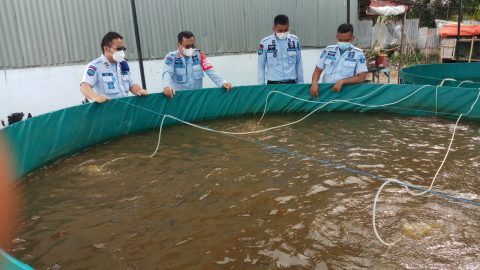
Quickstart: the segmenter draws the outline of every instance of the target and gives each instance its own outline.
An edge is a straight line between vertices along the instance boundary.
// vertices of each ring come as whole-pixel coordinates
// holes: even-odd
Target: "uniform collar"
[[[175,54],[177,58],[190,59],[191,57],[184,56],[180,51],[180,49],[178,49],[173,53]]]
[[[103,53],[101,56],[102,57],[100,57],[105,66],[109,67],[110,66],[115,66],[119,63],[110,63],[109,61]]]
[[[180,58],[184,58],[183,54],[180,53],[180,49],[178,49],[172,53],[176,56],[174,57]]]
[[[354,48],[354,47],[352,44],[350,48],[345,51],[347,52],[348,51],[349,52],[353,50]],[[338,51],[340,51],[339,46],[335,46],[335,50]]]
[[[195,49],[195,54],[191,57],[184,56],[180,51],[180,49],[178,49],[172,53],[178,58],[190,59],[192,58],[200,51],[199,49]]]
[[[290,34],[286,37],[288,38],[283,39],[279,39],[274,33],[273,36],[273,37],[276,41],[281,42],[288,41],[289,37],[290,39]]]

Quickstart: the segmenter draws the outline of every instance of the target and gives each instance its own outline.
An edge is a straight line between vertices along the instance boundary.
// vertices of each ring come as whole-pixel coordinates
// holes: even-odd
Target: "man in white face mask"
[[[300,42],[297,36],[289,33],[289,18],[285,15],[279,15],[274,18],[273,34],[261,40],[258,50],[258,84],[295,84],[297,83],[302,84],[304,80]]]
[[[324,74],[322,83],[334,83],[333,91],[337,92],[341,91],[343,85],[362,83],[365,81],[368,69],[366,64],[366,60],[362,50],[352,45],[354,38],[354,30],[352,24],[341,24],[337,31],[337,44],[326,47],[321,53],[320,58],[312,75],[312,82],[310,90],[310,94],[315,97],[319,95],[319,87],[318,82],[322,73]]]
[[[124,97],[128,96],[129,91],[138,96],[148,95],[148,91],[135,84],[132,77],[128,63],[125,60],[125,44],[122,36],[115,32],[108,32],[103,38],[101,43],[102,55],[98,58],[89,63],[84,73],[83,79],[80,88],[81,92],[88,100],[92,100],[98,103],[102,103],[111,99]]]
[[[178,34],[178,50],[168,53],[165,58],[162,75],[164,87],[163,94],[171,98],[175,95],[175,92],[180,90],[201,89],[203,86],[204,73],[206,73],[210,78],[219,88],[222,87],[228,91],[228,90],[232,89],[232,84],[226,81],[219,75],[218,75],[213,66],[207,59],[201,50],[195,49],[195,37],[191,31],[184,31]]]

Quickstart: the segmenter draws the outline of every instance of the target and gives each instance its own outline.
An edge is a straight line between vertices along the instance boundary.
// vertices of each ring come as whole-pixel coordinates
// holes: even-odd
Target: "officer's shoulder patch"
[[[97,70],[97,67],[96,67],[93,65],[89,65],[87,69],[87,74],[90,76],[96,75],[95,74]]]
[[[173,57],[169,55],[169,57],[168,55],[165,59],[165,64],[170,65],[173,63]]]
[[[264,45],[262,44],[260,44],[258,50],[258,55],[262,55],[264,51]]]
[[[366,63],[366,60],[364,55],[361,55],[359,59],[359,62],[363,64]]]
[[[176,54],[176,52],[169,52],[165,57],[166,60],[168,57],[175,58]]]
[[[326,54],[327,51],[324,49],[321,54],[320,57],[321,58],[323,58]]]

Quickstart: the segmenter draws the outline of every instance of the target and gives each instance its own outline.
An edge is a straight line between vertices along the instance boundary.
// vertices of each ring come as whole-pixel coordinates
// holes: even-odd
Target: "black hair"
[[[108,32],[102,39],[101,43],[101,47],[102,53],[105,46],[110,47],[114,39],[122,39],[123,41],[123,38],[119,33],[115,32]]]
[[[178,34],[178,43],[182,43],[183,39],[184,38],[189,39],[193,37],[195,37],[193,33],[189,31],[183,31]]]
[[[279,25],[285,25],[289,24],[289,20],[288,16],[281,14],[282,15],[277,15],[274,19],[274,26],[281,24]]]
[[[343,24],[341,24],[338,28],[337,32],[342,34],[351,32],[353,35],[354,31],[354,27],[351,24],[347,23]]]

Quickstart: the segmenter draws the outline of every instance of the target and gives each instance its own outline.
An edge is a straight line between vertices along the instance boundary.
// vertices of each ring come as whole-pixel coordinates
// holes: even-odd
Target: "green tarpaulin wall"
[[[92,103],[65,109],[38,116],[15,124],[0,131],[10,147],[19,178],[62,157],[74,154],[82,150],[119,137],[151,130],[159,127],[163,114],[168,114],[190,122],[213,119],[237,117],[243,115],[254,115],[260,117],[263,111],[267,95],[274,90],[315,102],[326,102],[334,100],[347,100],[356,99],[352,102],[371,106],[367,107],[345,102],[330,103],[318,112],[345,111],[362,112],[375,111],[396,113],[420,116],[439,116],[455,119],[461,114],[469,110],[479,94],[480,89],[407,85],[383,85],[367,84],[347,86],[339,93],[331,92],[332,84],[322,84],[319,98],[311,98],[309,92],[309,85],[274,85],[237,87],[229,92],[219,89],[207,89],[177,92],[176,96],[172,99],[166,97],[162,94],[154,94],[144,97],[129,97],[100,104]],[[298,100],[279,94],[272,94],[269,100],[267,109],[268,113],[307,113],[322,105]],[[465,119],[480,121],[480,102],[478,102],[470,114]],[[18,264],[12,258],[5,260],[13,264],[3,267],[9,270],[28,269]],[[176,124],[173,120],[167,118],[165,125]],[[373,106],[394,103],[387,106]],[[2,254],[0,252],[0,266]]]
[[[339,93],[331,92],[331,85],[322,85],[320,97],[313,99],[309,93],[309,85],[257,86],[238,87],[230,92],[219,89],[208,89],[178,92],[174,98],[170,99],[161,94],[155,94],[145,97],[130,97],[101,104],[92,103],[60,110],[42,115],[20,122],[1,130],[11,148],[17,170],[17,176],[23,176],[59,158],[76,153],[83,149],[123,136],[151,130],[160,126],[161,114],[168,114],[187,121],[193,122],[203,120],[233,117],[244,115],[262,115],[268,93],[274,89],[301,98],[319,102],[324,102],[336,99],[347,100],[367,95],[382,85],[365,84],[347,87]],[[426,86],[409,98],[391,106],[372,108],[341,102],[330,104],[319,111],[380,111],[416,115],[434,115],[437,110],[441,115],[454,117],[459,114],[467,112],[477,96],[480,89],[439,87],[437,92],[435,87]],[[410,95],[421,87],[412,85],[386,85],[373,94],[361,99],[353,100],[357,103],[372,105],[392,103]],[[293,99],[283,95],[273,94],[269,100],[268,111],[278,113],[309,112],[321,105]],[[480,118],[480,104],[477,103],[469,118]],[[173,124],[173,120],[167,119],[165,125]]]
[[[458,86],[468,88],[480,88],[480,63],[450,63],[446,64],[417,65],[404,68],[400,71],[400,81],[405,84],[424,85],[440,85],[444,79],[453,79],[456,81],[449,80],[445,80],[443,85],[456,87]],[[473,81],[471,82],[465,82],[467,81]]]

